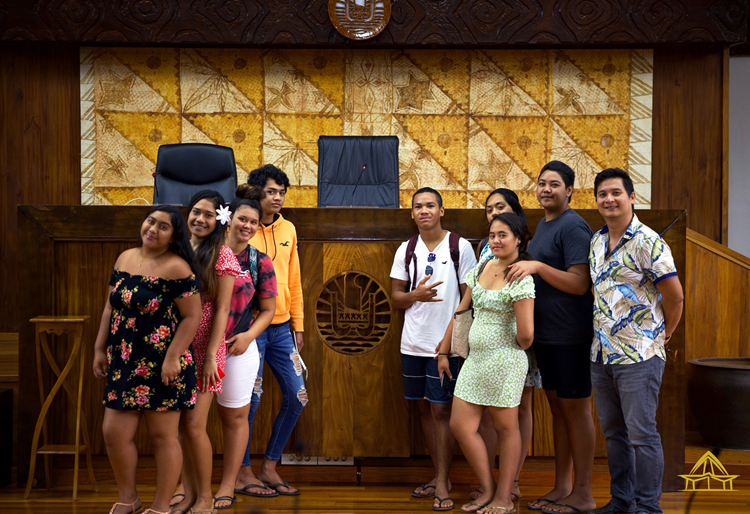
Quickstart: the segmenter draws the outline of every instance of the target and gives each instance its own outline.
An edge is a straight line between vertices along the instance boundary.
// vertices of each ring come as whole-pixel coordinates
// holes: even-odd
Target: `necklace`
[[[142,247],[141,246],[140,253],[140,261],[138,267],[141,268],[141,266],[144,260]],[[169,251],[168,249],[163,252],[157,256],[150,260],[156,261],[162,256]]]

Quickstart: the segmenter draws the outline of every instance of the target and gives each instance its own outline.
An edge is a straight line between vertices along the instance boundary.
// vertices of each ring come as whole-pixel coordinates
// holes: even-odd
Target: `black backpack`
[[[415,249],[418,241],[419,234],[418,234],[409,239],[406,250],[405,261],[405,268],[407,275],[408,292],[416,288],[417,284],[416,272],[417,268],[417,261],[415,253]],[[451,259],[453,263],[460,295],[459,263],[460,259],[459,241],[460,236],[452,231],[449,235],[449,247]],[[412,278],[410,271],[410,265],[413,260],[414,264],[415,274]]]

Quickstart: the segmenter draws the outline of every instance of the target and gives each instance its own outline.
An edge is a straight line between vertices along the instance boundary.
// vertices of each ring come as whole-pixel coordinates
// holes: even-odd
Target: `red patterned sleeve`
[[[272,260],[265,254],[259,252],[258,257],[258,292],[259,298],[270,298],[278,296],[277,286],[275,273]]]
[[[235,277],[241,273],[241,268],[236,257],[230,248],[226,245],[222,245],[217,262],[215,267],[216,273],[219,276],[231,275]]]

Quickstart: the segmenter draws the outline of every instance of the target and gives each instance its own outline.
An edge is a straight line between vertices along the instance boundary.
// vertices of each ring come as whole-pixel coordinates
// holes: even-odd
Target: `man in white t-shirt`
[[[441,195],[432,188],[421,188],[412,197],[412,216],[420,232],[415,245],[405,241],[396,252],[391,272],[393,305],[406,311],[401,341],[402,367],[406,399],[416,401],[419,409],[423,431],[436,473],[435,478],[412,491],[412,496],[419,498],[434,497],[433,510],[453,510],[453,502],[449,496],[450,485],[448,478],[454,441],[449,425],[453,389],[458,372],[459,359],[456,355],[450,358],[452,380],[445,374],[441,384],[435,359],[436,347],[443,337],[453,315],[458,307],[461,296],[466,290],[465,277],[477,263],[470,242],[442,229],[441,218],[444,214]],[[412,256],[407,269],[407,255],[411,252]]]

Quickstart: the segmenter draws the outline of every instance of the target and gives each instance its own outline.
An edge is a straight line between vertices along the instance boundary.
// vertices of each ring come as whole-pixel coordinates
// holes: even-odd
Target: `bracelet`
[[[440,356],[449,356],[452,354],[448,353],[442,353],[438,352],[437,355]]]
[[[672,335],[668,335],[670,336],[665,336],[665,341],[667,341],[671,339]]]

